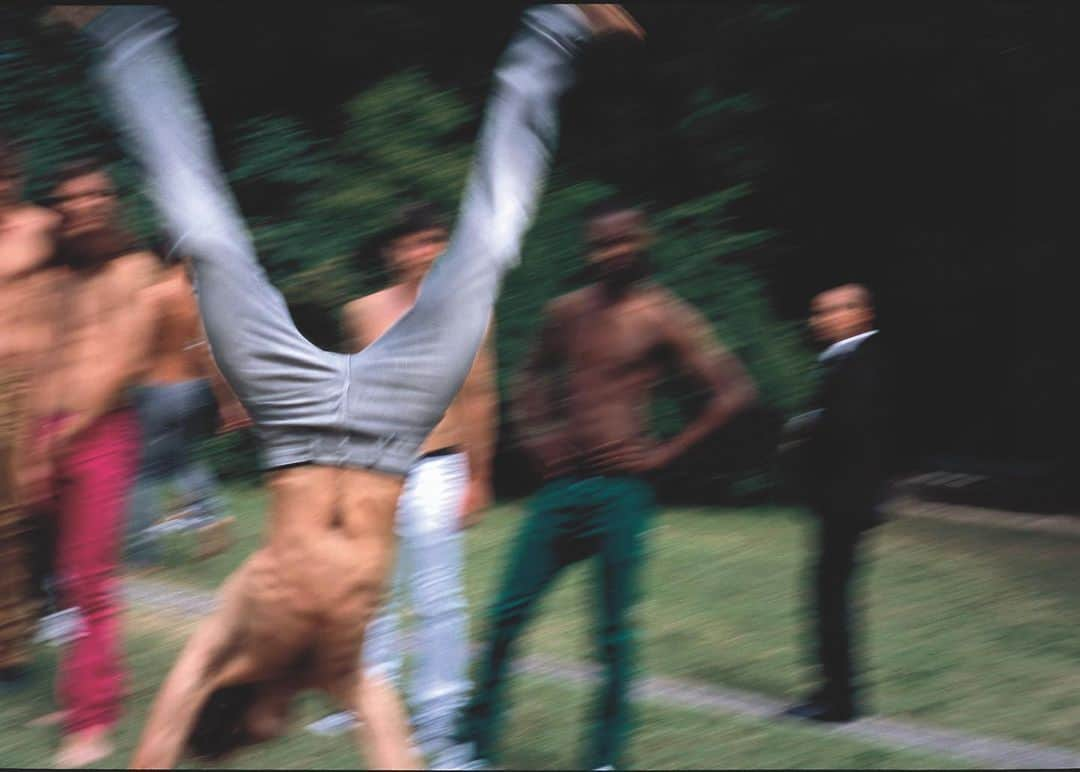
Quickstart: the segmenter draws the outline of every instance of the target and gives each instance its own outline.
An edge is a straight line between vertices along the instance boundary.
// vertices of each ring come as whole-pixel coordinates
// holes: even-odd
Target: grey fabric
[[[557,100],[572,82],[574,56],[591,33],[582,14],[574,7],[547,5],[526,10],[521,28],[500,61],[458,220],[448,247],[423,284],[414,307],[370,347],[355,355],[334,354],[315,347],[296,330],[282,296],[269,282],[258,261],[251,238],[217,165],[207,124],[170,37],[176,23],[165,10],[151,6],[114,6],[85,28],[105,50],[98,76],[120,124],[148,175],[151,194],[177,250],[193,257],[200,308],[216,362],[254,421],[267,469],[303,462],[373,469],[404,476],[422,443],[461,386],[482,339],[504,274],[517,263],[521,241],[533,216],[558,135]]]

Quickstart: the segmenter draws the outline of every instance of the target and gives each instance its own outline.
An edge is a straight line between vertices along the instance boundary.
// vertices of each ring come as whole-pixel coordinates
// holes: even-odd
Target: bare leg
[[[215,663],[228,648],[228,620],[215,616],[205,621],[188,641],[180,657],[174,665],[156,698],[131,763],[132,769],[171,769],[178,763],[197,716],[210,694],[223,683]]]

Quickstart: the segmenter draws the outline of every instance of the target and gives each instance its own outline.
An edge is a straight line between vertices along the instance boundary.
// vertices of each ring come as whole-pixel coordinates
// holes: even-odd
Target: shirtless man
[[[193,456],[194,444],[212,431],[216,417],[223,431],[246,425],[246,415],[210,357],[185,261],[173,260],[161,267],[155,282],[145,292],[152,322],[149,372],[134,394],[140,422],[143,454],[129,514],[127,536],[131,560],[140,567],[150,567],[159,559],[155,524],[161,519],[160,484],[171,479],[181,486],[189,504],[185,516],[167,524],[173,531],[178,526],[199,527],[201,554],[209,554],[211,547],[224,547],[224,538],[214,538],[227,526],[212,469]]]
[[[52,196],[61,219],[57,266],[50,294],[52,310],[46,355],[38,358],[31,380],[33,390],[29,405],[34,434],[30,449],[29,495],[38,517],[54,517],[57,524],[56,562],[61,592],[68,605],[78,607],[85,632],[70,646],[60,670],[58,689],[65,737],[56,762],[63,766],[80,766],[97,761],[112,752],[108,735],[120,716],[122,695],[119,626],[114,583],[124,509],[138,459],[138,431],[129,390],[140,379],[147,364],[147,317],[142,293],[153,275],[154,257],[137,249],[117,223],[117,197],[108,173],[94,160],[72,164],[62,170]]]
[[[398,607],[407,591],[418,628],[418,660],[411,679],[410,698],[415,736],[421,750],[437,769],[441,766],[440,752],[451,745],[454,723],[468,693],[468,621],[463,583],[464,529],[491,500],[491,466],[496,434],[497,407],[494,356],[488,335],[457,397],[421,448],[419,457],[410,468],[398,506],[395,527],[400,548],[389,601],[370,626],[364,653],[365,685],[369,691],[399,689],[403,664]],[[431,204],[417,203],[402,208],[393,229],[385,236],[384,257],[397,283],[386,289],[347,304],[342,315],[350,351],[359,351],[371,344],[415,304],[421,282],[436,258],[446,249],[449,233],[443,216]],[[377,693],[369,701],[379,704]]]
[[[514,418],[522,430],[523,444],[540,464],[546,483],[533,500],[531,514],[523,525],[492,611],[491,635],[459,737],[473,761],[488,761],[494,749],[504,677],[514,644],[535,605],[563,567],[594,556],[600,560],[598,649],[608,674],[597,707],[595,732],[586,759],[589,770],[618,766],[629,727],[628,689],[631,677],[631,631],[628,624],[643,556],[643,540],[654,505],[648,475],[671,464],[754,400],[757,392],[740,363],[716,342],[705,319],[672,293],[647,279],[642,260],[650,238],[644,214],[635,207],[610,202],[595,208],[587,219],[588,268],[596,281],[583,289],[557,299],[548,306],[540,340],[529,357],[514,389]],[[712,397],[700,414],[675,436],[660,443],[648,436],[649,395],[670,360],[711,388]],[[565,404],[556,404],[555,393],[565,393]],[[552,380],[562,374],[561,391]]]
[[[160,690],[134,756],[135,767],[175,766],[190,741],[210,755],[282,732],[293,695],[304,687],[324,689],[344,708],[358,708],[358,672],[364,629],[379,600],[392,558],[394,513],[407,469],[463,384],[483,338],[503,274],[515,264],[557,138],[557,101],[572,82],[577,51],[596,33],[641,33],[620,9],[604,5],[531,7],[500,64],[458,221],[445,253],[428,274],[413,307],[385,334],[359,354],[336,354],[318,349],[297,333],[283,298],[268,281],[216,163],[205,122],[170,39],[175,24],[165,10],[143,6],[113,6],[100,16],[94,7],[55,7],[53,14],[83,25],[104,51],[99,75],[119,121],[147,172],[153,198],[177,247],[194,259],[200,309],[215,360],[252,419],[260,442],[271,497],[267,541],[222,586],[219,609],[195,631]],[[382,745],[372,731],[371,758],[375,767],[402,768],[415,763],[407,747]]]
[[[31,525],[17,486],[17,471],[25,451],[29,426],[25,407],[29,391],[28,376],[33,355],[41,353],[41,300],[44,288],[42,267],[52,254],[59,220],[57,214],[21,201],[22,170],[15,148],[0,136],[0,504],[0,691],[15,689],[26,683],[36,616],[30,576],[29,532]]]

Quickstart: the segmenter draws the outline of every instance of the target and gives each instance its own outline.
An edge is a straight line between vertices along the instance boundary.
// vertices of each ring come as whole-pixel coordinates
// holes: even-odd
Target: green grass
[[[894,520],[872,535],[861,589],[868,609],[863,628],[872,706],[882,716],[1080,749],[1080,635],[1080,539],[920,520]],[[647,673],[701,680],[711,685],[756,691],[779,698],[799,696],[814,675],[806,659],[807,641],[803,604],[813,532],[810,520],[794,510],[754,510],[670,510],[656,519],[638,616],[641,665]],[[589,565],[570,567],[542,605],[519,651],[579,660],[592,654],[591,621],[595,598]],[[496,507],[469,536],[467,579],[475,639],[484,637],[485,616],[522,514],[519,506]],[[202,563],[190,563],[169,571],[166,578],[213,588],[259,541],[263,525],[263,492],[240,488],[233,497],[239,540],[233,551]]]
[[[880,715],[1003,737],[1080,749],[1080,638],[1075,634],[1080,616],[1080,540],[921,520],[898,520],[875,533],[862,590],[868,605],[869,669],[874,707]],[[719,687],[752,690],[779,698],[799,696],[808,684],[802,602],[812,531],[810,522],[791,510],[672,510],[656,519],[639,612],[640,663],[646,673],[694,679]],[[950,761],[866,744],[815,728],[645,704],[640,711],[631,751],[635,766],[663,768],[725,767],[940,768]],[[577,764],[589,689],[521,677],[513,682],[503,762],[512,767],[563,768]],[[595,599],[588,565],[569,568],[543,604],[519,651],[577,661],[592,654],[591,613]],[[118,738],[121,751],[103,766],[126,763],[153,694],[179,646],[185,626],[135,610],[129,616],[127,646],[132,692]],[[244,752],[231,762],[235,768],[355,768],[358,759],[348,738],[316,738],[298,728],[326,711],[325,703],[314,694],[298,702],[297,728],[281,741]],[[474,612],[473,635],[478,641],[484,635],[485,615],[521,516],[520,506],[497,507],[469,536],[468,591]],[[42,766],[55,748],[56,730],[22,728],[26,720],[52,709],[48,679],[39,678],[28,695],[0,698],[0,767]],[[212,589],[259,543],[263,528],[264,492],[238,487],[230,492],[239,541],[228,553],[202,562],[182,562],[158,576],[168,582]],[[54,650],[42,649],[40,672],[52,673]]]
[[[634,734],[630,750],[635,767],[680,769],[741,768],[833,768],[856,769],[891,768],[919,769],[964,768],[948,760],[924,754],[883,749],[811,728],[708,714],[647,704],[640,708],[640,729]],[[589,695],[584,688],[524,677],[514,682],[511,696],[519,707],[512,713],[503,742],[505,752],[500,762],[511,768],[564,769],[578,766],[583,716],[587,715]],[[127,702],[127,714],[117,731],[117,753],[97,766],[101,768],[118,768],[129,761],[155,689],[178,650],[185,628],[166,617],[152,617],[141,611],[127,615],[126,649],[131,693]],[[286,736],[272,743],[246,749],[216,766],[228,769],[354,769],[363,764],[349,736],[322,738],[301,731],[304,724],[324,714],[326,705],[317,695],[303,696],[294,707],[293,726]],[[27,720],[53,709],[48,682],[40,678],[25,696],[0,699],[0,767],[46,767],[59,739],[55,729],[24,729]],[[51,669],[55,654],[50,648],[42,659],[43,670]]]

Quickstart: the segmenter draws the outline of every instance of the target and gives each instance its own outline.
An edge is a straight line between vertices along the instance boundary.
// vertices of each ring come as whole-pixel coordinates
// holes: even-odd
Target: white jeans
[[[407,595],[415,622],[412,636],[416,658],[407,694],[417,743],[425,753],[434,753],[451,737],[459,709],[463,707],[471,687],[468,677],[468,621],[463,582],[464,534],[459,525],[468,479],[467,459],[463,453],[418,459],[410,469],[398,505],[395,528],[398,539],[398,550],[391,590],[383,608],[368,627],[363,655],[365,672],[384,678],[400,690],[405,646],[401,631],[401,611]]]

